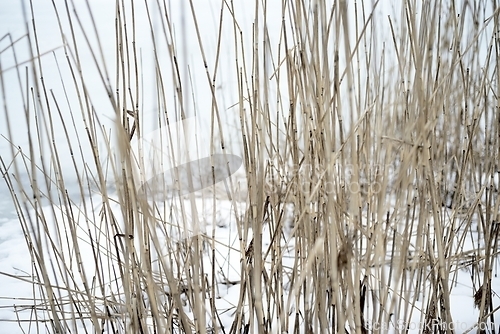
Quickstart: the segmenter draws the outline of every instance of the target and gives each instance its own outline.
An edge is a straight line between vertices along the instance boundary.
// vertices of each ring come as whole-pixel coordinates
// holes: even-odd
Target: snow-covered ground
[[[240,246],[236,214],[244,214],[245,208],[243,203],[235,208],[235,203],[228,200],[218,199],[214,210],[212,199],[196,198],[196,204],[199,215],[198,219],[210,244],[214,235],[216,279],[217,283],[215,304],[219,312],[221,322],[226,329],[230,328],[234,320],[234,313],[240,297],[241,261],[244,256],[239,252]],[[9,218],[1,218],[2,230],[0,254],[0,297],[0,316],[1,322],[0,333],[23,333],[15,322],[17,316],[14,311],[21,311],[18,316],[26,321],[30,318],[33,294],[37,293],[30,284],[19,280],[23,275],[30,276],[31,270],[31,261],[23,234],[17,221],[11,214]],[[478,311],[473,305],[470,265],[453,273],[451,301],[451,312],[455,320],[456,332],[461,333],[472,327],[477,319]],[[284,277],[283,282],[284,301],[291,297],[294,288],[289,282],[294,260],[294,240],[285,234],[282,236]],[[418,325],[423,323],[422,315],[418,312],[422,308],[422,303],[425,299],[425,294],[421,294],[416,300],[412,322],[408,323],[395,317],[387,329],[389,333],[398,332],[408,325],[411,334],[419,332]],[[405,297],[414,298],[417,287],[415,278],[408,277],[408,286],[404,291],[409,293]],[[90,276],[92,274],[93,260],[90,246],[83,259]],[[209,278],[212,265],[212,252],[205,252],[204,266]],[[266,224],[263,233],[263,244],[264,250],[270,243],[271,235]],[[494,268],[493,292],[500,288],[500,281]],[[289,306],[291,325],[295,315],[292,296]],[[370,311],[365,315],[369,326],[376,327],[376,322],[371,320]],[[370,310],[374,307],[369,290],[366,307]],[[292,221],[293,206],[288,206],[289,210],[285,221]],[[191,211],[191,201],[185,199],[184,206],[187,213]],[[493,305],[500,303],[500,296],[494,295]],[[398,293],[389,293],[389,298],[400,298]],[[174,240],[176,229],[172,229],[170,235]],[[423,283],[420,287],[423,291],[427,283]],[[29,327],[26,322],[23,327],[26,331]],[[186,307],[187,315],[193,311]],[[165,247],[164,251],[167,255],[170,250]],[[375,280],[377,277],[369,277],[368,280]],[[397,313],[403,315],[404,309]],[[119,212],[118,204],[114,209]]]

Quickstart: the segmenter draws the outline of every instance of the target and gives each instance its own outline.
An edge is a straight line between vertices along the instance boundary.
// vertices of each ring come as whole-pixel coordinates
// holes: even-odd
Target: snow
[[[234,313],[240,297],[240,275],[242,256],[240,252],[237,221],[235,214],[244,214],[245,210],[244,202],[235,209],[235,203],[227,199],[218,199],[214,210],[212,199],[195,198],[199,223],[204,229],[203,233],[208,243],[212,242],[210,237],[214,236],[217,291],[215,303],[221,317],[220,322],[228,329],[234,321]],[[0,278],[0,317],[3,321],[0,333],[22,333],[15,322],[16,316],[14,310],[28,309],[33,296],[39,293],[29,284],[13,276],[28,277],[32,274],[31,261],[22,232],[16,219],[1,218],[2,234],[0,238],[0,270],[2,274]],[[451,311],[456,321],[453,325],[458,329],[458,334],[472,327],[478,317],[478,310],[472,305],[470,265],[458,270],[451,284],[453,291],[451,295]],[[281,244],[285,247],[283,255],[284,275],[283,287],[284,299],[289,310],[292,324],[295,316],[293,298],[287,299],[296,293],[295,288],[289,284],[287,273],[293,267],[294,241],[283,235]],[[410,326],[410,333],[418,332],[417,324],[422,324],[421,314],[414,312],[411,323],[405,323],[400,319],[392,319],[387,328],[388,332],[395,332],[403,326]],[[88,250],[83,249],[85,266],[88,277],[94,276],[92,252],[89,245]],[[264,248],[269,245],[271,237],[266,224],[262,235]],[[211,253],[207,251],[204,261],[205,270],[210,276]],[[408,297],[412,298],[416,287],[408,276],[410,286],[403,291],[408,291]],[[428,296],[422,295],[416,299],[417,310],[421,308]],[[494,269],[493,291],[497,290],[500,284]],[[191,200],[183,199],[186,212],[191,212]],[[169,235],[173,239],[182,240],[186,235],[175,237],[174,228]],[[395,293],[388,291],[388,298],[399,298],[399,292]],[[63,214],[56,211],[57,221],[61,223],[64,219]],[[370,303],[372,297],[368,297],[366,307],[370,309],[377,306]],[[25,310],[18,315],[25,320],[30,312]],[[81,227],[82,238],[88,237],[85,226]],[[500,302],[499,296],[494,295],[494,304]],[[119,207],[117,203],[113,209],[119,214]],[[51,208],[47,207],[44,212],[51,212]],[[187,314],[191,314],[192,310],[186,308]],[[167,246],[164,250],[167,254],[170,251]],[[172,214],[174,224],[176,214]],[[368,279],[381,279],[373,276]],[[173,208],[179,208],[174,202]],[[466,248],[473,247],[467,243]],[[269,273],[271,267],[266,265]],[[376,321],[371,326],[377,326]],[[117,310],[117,317],[121,313]],[[366,320],[370,323],[369,316]]]

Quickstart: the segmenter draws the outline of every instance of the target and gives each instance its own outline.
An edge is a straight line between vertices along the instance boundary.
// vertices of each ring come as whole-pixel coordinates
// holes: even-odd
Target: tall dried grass
[[[499,18],[496,1],[405,1],[394,16],[380,17],[380,3],[350,2],[282,1],[279,13],[269,1],[252,2],[254,13],[242,12],[241,5],[223,0],[213,34],[215,49],[203,37],[207,32],[195,1],[186,2],[183,14],[195,30],[198,48],[186,50],[168,2],[145,2],[153,45],[168,45],[167,60],[154,54],[155,83],[151,86],[143,80],[141,53],[136,40],[138,1],[116,1],[116,39],[114,63],[104,56],[111,46],[99,44],[97,37],[106,33],[83,23],[71,6],[55,5],[60,23],[65,57],[58,57],[64,89],[71,99],[53,93],[43,80],[44,64],[35,29],[23,37],[32,53],[29,63],[1,70],[0,83],[9,130],[6,140],[14,138],[18,122],[26,122],[28,144],[21,148],[12,140],[10,160],[2,153],[1,171],[10,190],[33,264],[29,278],[17,277],[33,283],[33,296],[28,313],[18,310],[21,326],[31,325],[32,332],[159,333],[338,333],[384,333],[398,318],[405,324],[438,324],[449,334],[454,330],[444,325],[456,322],[449,302],[459,270],[471,270],[471,305],[480,309],[477,324],[494,323],[496,312],[491,282],[498,250],[498,155],[500,151],[499,86]],[[177,138],[161,137],[161,142],[183,144],[195,135],[209,135],[209,154],[240,155],[246,172],[241,190],[235,182],[218,183],[217,192],[203,192],[204,200],[210,203],[214,222],[221,195],[228,196],[238,242],[225,245],[199,219],[200,203],[193,190],[198,167],[207,167],[202,173],[216,177],[216,168],[227,164],[186,164],[183,196],[174,196],[161,177],[154,180],[154,195],[144,169],[151,165],[151,157],[141,153],[141,138],[147,135],[141,107],[154,86],[158,124],[165,126],[176,119],[180,125],[196,110],[211,125]],[[82,54],[92,57],[110,103],[106,106],[115,118],[112,130],[102,127],[82,65]],[[212,101],[198,101],[191,76],[189,59],[178,57],[194,51],[204,64],[206,85]],[[222,309],[216,305],[221,285],[239,286],[238,304]],[[238,280],[230,281],[219,254],[239,254]],[[24,110],[10,110],[5,87],[18,84]],[[229,109],[218,89],[230,75],[235,86]],[[75,174],[79,195],[67,189],[76,185],[66,182],[67,173]],[[5,82],[4,73],[16,71],[18,82]],[[187,238],[179,237],[186,226],[199,228]],[[233,320],[230,328],[222,324],[227,311]],[[5,52],[16,54],[16,43],[11,42]],[[235,58],[231,64],[222,61],[225,52]],[[153,12],[160,11],[161,22],[153,23]],[[37,26],[36,13],[29,13],[27,19]],[[439,330],[435,327],[422,327],[422,332]],[[225,128],[224,124],[236,124],[237,130]],[[72,171],[62,168],[71,159]],[[64,133],[62,143],[55,123]],[[167,176],[179,177],[175,168]],[[194,149],[191,158],[201,158]],[[164,162],[175,167],[177,160]]]

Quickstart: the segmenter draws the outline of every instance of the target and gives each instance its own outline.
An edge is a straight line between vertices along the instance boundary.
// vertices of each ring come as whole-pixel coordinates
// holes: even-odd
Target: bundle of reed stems
[[[52,3],[59,30],[60,48],[45,54],[33,3],[26,2],[26,36],[1,36],[8,46],[0,54],[15,58],[14,66],[0,68],[0,89],[10,150],[0,153],[0,171],[10,191],[31,260],[31,273],[12,277],[31,283],[33,300],[15,309],[20,328],[33,333],[383,333],[402,324],[397,330],[426,332],[454,332],[451,298],[460,273],[469,273],[470,309],[476,306],[480,314],[468,330],[494,328],[497,307],[492,281],[498,250],[498,156],[500,152],[499,13],[496,1],[403,1],[391,10],[384,1],[250,1],[243,5],[230,1],[213,2],[212,25],[206,23],[206,4],[193,0],[182,2],[116,0],[114,12],[114,46],[100,41],[112,32],[99,29],[90,6],[75,10],[74,1]],[[154,120],[161,160],[144,150],[152,131],[146,119]],[[230,289],[236,302],[221,306],[221,289]],[[139,29],[146,29],[151,49],[140,48]],[[28,44],[28,61],[17,57],[19,43]],[[43,78],[54,74],[63,89],[53,89]],[[91,91],[97,87],[105,96],[105,103],[98,105]],[[22,145],[15,141],[20,126],[27,134]],[[217,236],[221,229],[232,235],[224,242]],[[56,70],[47,66],[49,56],[57,62]],[[196,125],[188,132],[186,122],[196,119]],[[199,214],[209,204],[208,216]],[[216,218],[226,209],[227,218]]]

